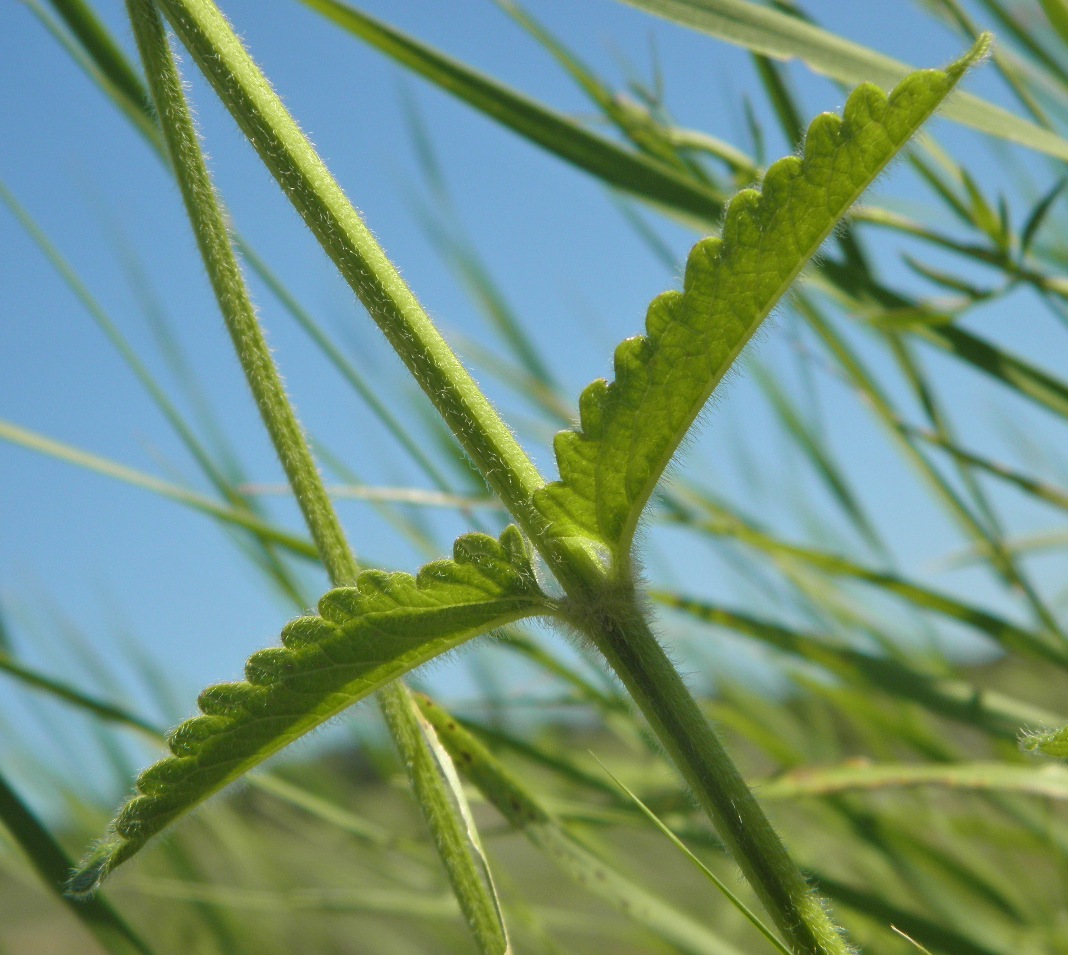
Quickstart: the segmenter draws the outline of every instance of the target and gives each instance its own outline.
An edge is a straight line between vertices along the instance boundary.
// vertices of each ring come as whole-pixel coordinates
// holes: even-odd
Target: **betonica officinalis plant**
[[[1053,235],[1062,178],[1040,188],[1020,172],[1016,191],[1030,199],[1024,216],[942,149],[929,130],[936,113],[1058,168],[1068,157],[1058,131],[1068,85],[1068,7],[1052,0],[1035,7],[1050,33],[1038,40],[999,2],[980,4],[1004,46],[954,1],[930,5],[966,52],[943,68],[910,68],[820,27],[791,2],[766,6],[745,0],[634,0],[635,7],[749,50],[758,83],[787,144],[782,158],[768,162],[760,118],[748,104],[749,148],[673,123],[654,88],[616,92],[525,9],[499,4],[588,95],[604,124],[583,124],[338,0],[304,0],[331,24],[613,189],[623,214],[656,255],[671,257],[649,222],[657,215],[697,232],[675,284],[651,302],[576,401],[552,374],[552,347],[513,315],[475,252],[428,217],[429,231],[495,326],[507,355],[495,372],[555,430],[550,455],[489,397],[402,276],[404,249],[388,254],[214,0],[126,0],[129,50],[84,2],[54,2],[37,15],[146,141],[177,189],[216,305],[307,537],[270,517],[257,490],[207,447],[25,209],[4,187],[14,217],[118,347],[196,460],[213,496],[138,473],[10,423],[4,439],[154,490],[219,521],[278,592],[305,610],[281,627],[281,643],[253,653],[241,679],[207,686],[196,714],[165,731],[130,708],[37,671],[4,650],[4,672],[106,724],[118,724],[166,745],[80,859],[2,778],[5,828],[60,902],[89,928],[106,951],[678,951],[844,955],[855,951],[1050,952],[1067,934],[1064,722],[1053,699],[1068,664],[1063,601],[999,512],[1005,487],[1034,506],[1068,508],[1068,493],[1033,467],[1005,463],[961,438],[919,345],[1064,421],[1068,386],[1040,366],[965,327],[965,318],[1023,294],[1064,326],[1067,258]],[[213,96],[404,367],[434,415],[439,456],[365,383],[344,347],[307,313],[231,220],[190,100]],[[760,331],[788,339],[791,361],[871,419],[998,592],[996,601],[941,587],[893,558],[895,513],[873,520],[855,478],[842,468],[811,406],[746,348]],[[812,544],[684,468],[697,426],[725,378],[741,361],[780,432],[852,536],[847,546],[811,513]],[[392,494],[323,479],[322,466],[343,474],[346,464],[307,437],[270,349],[249,286],[250,276],[279,301],[367,404],[433,488]],[[403,835],[344,804],[319,777],[262,771],[264,762],[341,714],[373,698],[389,737],[377,759],[393,762],[421,816]],[[508,652],[596,717],[583,725],[591,746],[569,746],[565,723],[510,721],[508,699],[487,690],[491,719],[410,687],[418,668],[462,646]],[[244,820],[230,852],[271,843],[271,813],[305,821],[358,869],[288,845],[278,870],[322,876],[240,886],[209,860],[230,837],[197,848],[179,821],[211,817],[228,799],[272,807]],[[358,560],[335,502],[355,486],[392,515],[399,533],[434,540],[412,512],[453,506],[469,529],[411,573]],[[667,646],[666,621],[683,621],[763,648],[782,664],[776,690],[758,693],[744,682],[699,692],[700,674]],[[697,592],[652,570],[659,527],[689,547],[736,550],[732,572],[747,581],[748,607]],[[171,870],[145,883],[145,899],[193,908],[201,924],[165,936],[121,893],[153,857],[169,852]],[[518,882],[499,843],[525,836],[527,856],[515,868],[548,867],[592,908],[565,907]],[[795,57],[840,85],[840,107],[805,120],[784,62]],[[861,198],[900,171],[940,206],[937,216],[914,216]],[[960,89],[987,59],[1029,118]],[[898,282],[866,244],[869,231],[910,243]],[[293,561],[318,562],[332,586],[313,603]],[[657,860],[642,872],[610,833],[626,830]],[[276,937],[249,923],[257,909],[286,924]],[[437,175],[419,119],[411,118],[429,178]],[[866,352],[897,375],[892,389],[879,385]],[[460,468],[482,485],[464,493],[448,469]],[[843,315],[871,339],[858,348]],[[1020,689],[1049,673],[1049,689]]]

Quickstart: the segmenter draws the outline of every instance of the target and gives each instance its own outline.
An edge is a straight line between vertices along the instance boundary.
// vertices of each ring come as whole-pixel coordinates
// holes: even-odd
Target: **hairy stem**
[[[151,0],[128,0],[127,4],[160,122],[198,245],[244,373],[324,565],[336,586],[352,585],[358,572],[358,563],[326,491],[309,446],[272,357],[234,253],[224,216],[204,161],[176,65],[161,19]],[[496,955],[508,951],[508,941],[497,903],[483,866],[464,850],[470,839],[467,823],[454,808],[455,797],[441,778],[422,732],[407,688],[399,680],[380,691],[379,700],[394,741],[446,867],[457,898],[482,951]]]
[[[336,584],[352,584],[359,568],[322,482],[304,434],[289,401],[242,276],[220,205],[203,158],[175,63],[158,13],[148,0],[129,0],[128,7],[161,125],[198,246],[230,336],[256,403],[323,561]]]
[[[315,236],[486,479],[529,534],[536,527],[530,497],[544,483],[530,459],[433,324],[413,294],[216,6],[209,0],[159,0],[167,18],[257,152]]]
[[[722,839],[792,949],[800,955],[849,955],[851,950],[791,857],[711,726],[650,629],[644,614],[636,607],[633,599],[621,594],[618,606],[635,608],[629,614],[610,610],[599,614],[584,627],[632,696],[715,826]]]

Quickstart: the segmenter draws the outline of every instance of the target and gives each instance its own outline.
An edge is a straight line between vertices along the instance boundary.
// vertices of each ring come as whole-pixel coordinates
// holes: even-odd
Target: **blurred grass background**
[[[916,952],[892,926],[936,953],[1068,952],[1064,768],[1018,752],[1019,730],[1065,722],[1066,415],[1063,161],[941,122],[834,241],[710,413],[645,527],[646,570],[663,635],[791,846],[865,951]],[[94,908],[72,908],[54,890],[66,856],[78,856],[203,683],[224,679],[325,588],[276,477],[204,300],[180,222],[111,193],[92,202],[20,203],[42,131],[57,121],[38,106],[3,197],[25,267],[6,270],[5,558],[0,769],[0,952],[446,952],[472,948],[374,714],[362,707],[235,793],[221,795],[114,882]],[[815,110],[839,106],[842,95],[799,62],[786,65],[605,3],[596,7],[596,43],[555,6],[484,19],[404,15],[424,46],[403,48],[407,66],[457,90],[519,137],[482,122],[494,145],[440,129],[446,101],[404,83],[396,96],[377,96],[371,79],[303,90],[290,106],[310,127],[374,228],[392,229],[401,207],[439,264],[418,276],[439,294],[450,336],[543,465],[552,432],[569,424],[578,387],[607,370],[612,344],[637,330],[647,299],[673,282],[693,237],[715,229],[718,204],[792,146]],[[614,683],[558,635],[531,630],[483,640],[419,677],[487,748],[471,792],[518,951],[749,952],[767,944],[681,857],[589,755],[591,750],[743,898],[750,898]],[[246,193],[237,143],[191,69],[187,72],[284,371],[338,493],[365,561],[407,568],[443,552],[458,531],[501,526],[494,502],[306,245],[259,247],[281,216],[261,176]],[[998,54],[969,88],[1060,136],[1068,72],[1060,3],[938,2],[902,10],[884,39],[871,11],[771,5],[925,66],[950,60],[980,28],[998,33]],[[100,7],[117,45],[102,41],[80,2],[19,7],[19,27],[48,42],[56,87],[63,58],[83,61],[62,80],[112,114],[113,131],[79,137],[87,156],[104,150],[114,130],[131,196],[139,176],[176,210],[135,74],[115,52],[128,46],[118,7]],[[434,54],[494,48],[473,23],[543,54],[532,96],[573,104],[567,113],[516,100],[496,81]],[[373,62],[361,38],[401,57],[395,36],[331,3],[308,3],[341,23],[295,11],[345,64]],[[264,61],[330,68],[257,10],[228,9]],[[399,138],[348,146],[341,92],[385,103]],[[605,66],[603,31],[640,27],[683,45],[630,64]],[[688,44],[740,71],[720,78],[721,115],[697,108],[707,89],[678,65]],[[368,143],[406,171],[360,184],[359,153]],[[54,321],[31,322],[35,287],[63,290]],[[102,568],[129,568],[123,595],[89,563],[98,553]],[[524,179],[532,141],[558,161]],[[105,331],[109,357],[96,360],[84,311]],[[483,207],[504,202],[515,231]],[[148,220],[151,241],[119,238]],[[396,237],[388,247],[407,272],[405,243]],[[569,225],[542,209],[574,205]],[[122,479],[106,494],[91,471]]]

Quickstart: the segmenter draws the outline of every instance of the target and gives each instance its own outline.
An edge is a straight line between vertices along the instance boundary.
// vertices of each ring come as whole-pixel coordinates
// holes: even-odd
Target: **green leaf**
[[[785,946],[764,923],[712,870],[708,868],[638,796],[605,767],[601,761],[597,760],[616,785],[637,805],[642,812],[671,842],[727,899],[776,949],[785,955],[791,955]]]
[[[1050,22],[1064,43],[1068,43],[1068,4],[1063,0],[1038,0],[1041,6]]]
[[[800,58],[814,71],[844,83],[874,82],[885,87],[893,85],[910,71],[909,65],[781,12],[743,0],[622,0],[630,5],[744,48],[782,60]],[[993,136],[1063,159],[1068,159],[1068,140],[978,97],[961,93],[945,105],[944,116]]]
[[[1050,374],[1007,351],[955,325],[928,325],[909,327],[910,332],[927,342],[949,353],[1057,415],[1068,418],[1068,383]]]
[[[55,440],[0,419],[0,440],[20,446],[133,485],[178,502],[226,524],[249,530],[265,543],[277,544],[292,553],[306,559],[317,560],[318,555],[311,541],[277,527],[257,516],[255,512],[226,506],[204,496],[102,457]]]
[[[1068,726],[1064,726],[1059,729],[1025,734],[1021,743],[1023,748],[1029,751],[1038,752],[1051,757],[1068,759]]]
[[[954,764],[877,764],[853,763],[827,768],[805,768],[760,783],[760,793],[766,799],[791,799],[802,796],[826,796],[848,791],[923,786],[939,786],[956,790],[1028,794],[1058,800],[1068,799],[1068,768],[1052,765],[1036,767],[990,762]],[[1064,734],[1064,752],[1068,756],[1068,734]]]
[[[153,121],[153,112],[148,92],[140,75],[90,5],[82,0],[50,0],[50,4],[82,46],[91,60],[99,69],[101,74],[130,105],[140,110],[148,120]]]
[[[967,681],[929,673],[903,660],[878,656],[822,639],[815,634],[796,630],[746,614],[669,592],[653,590],[648,595],[655,601],[711,625],[726,628],[771,646],[782,652],[819,666],[865,693],[877,689],[895,698],[914,702],[940,715],[1005,739],[1015,739],[1020,724],[1050,722],[1058,718],[1042,708],[993,689],[983,688]]]
[[[615,352],[615,382],[596,381],[585,389],[580,400],[581,430],[561,432],[554,443],[561,479],[539,492],[535,501],[557,536],[582,540],[625,560],[639,516],[675,451],[714,390],[752,336],[862,192],[870,185],[990,44],[984,36],[966,56],[945,71],[929,70],[913,73],[888,96],[868,83],[851,93],[842,117],[823,113],[809,128],[801,157],[787,157],[769,168],[761,191],[746,189],[730,201],[721,237],[701,240],[690,253],[682,292],[668,292],[653,301],[646,319],[647,334],[625,340]]]
[[[884,892],[859,888],[817,871],[812,873],[815,883],[841,907],[845,907],[866,915],[880,924],[897,927],[909,933],[910,937],[921,939],[924,944],[942,955],[1005,955],[1005,949],[988,946],[987,941],[979,942],[939,921],[900,906],[889,900]]]
[[[532,142],[615,187],[672,210],[707,222],[716,220],[722,212],[722,201],[717,192],[660,160],[623,148],[605,137],[590,132],[571,119],[560,114],[449,57],[338,0],[302,0],[308,6],[430,82]]]
[[[319,615],[300,617],[283,628],[282,646],[253,654],[246,667],[246,682],[215,685],[202,693],[198,702],[203,714],[181,724],[169,735],[170,756],[141,773],[136,793],[119,812],[108,834],[73,876],[68,887],[73,896],[91,894],[110,870],[133,855],[156,833],[291,742],[402,674],[486,631],[528,616],[552,613],[555,605],[538,588],[526,543],[516,528],[508,527],[498,540],[477,533],[458,538],[452,560],[438,560],[423,567],[417,576],[368,570],[358,577],[356,586],[333,589],[319,601]]]
[[[70,870],[70,862],[63,849],[51,834],[40,822],[0,773],[0,823],[25,853],[33,867],[52,891],[58,894]],[[64,899],[71,914],[82,921],[107,951],[120,955],[132,954],[151,955],[151,950],[104,899],[99,898],[84,902]]]
[[[563,874],[666,942],[675,950],[693,955],[737,955],[738,950],[713,931],[667,901],[651,893],[612,866],[589,847],[543,805],[536,795],[510,773],[478,739],[424,695],[416,693],[414,699],[460,771],[508,821],[556,864]]]
[[[770,556],[777,561],[781,558],[787,563],[794,561],[833,576],[851,577],[895,595],[918,608],[945,616],[985,634],[1006,651],[1068,667],[1068,653],[1056,637],[1020,626],[999,615],[946,593],[925,586],[905,577],[861,565],[836,554],[785,542],[750,525],[725,510],[719,509],[713,519],[701,525],[701,529],[714,534],[730,536]]]

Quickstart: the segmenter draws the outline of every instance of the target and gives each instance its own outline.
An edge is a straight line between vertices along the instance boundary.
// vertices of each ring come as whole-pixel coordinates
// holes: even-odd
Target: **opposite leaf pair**
[[[664,470],[718,383],[755,332],[852,205],[990,45],[986,37],[950,69],[913,72],[888,97],[870,84],[851,94],[842,118],[825,114],[812,123],[801,156],[784,159],[769,168],[761,191],[746,190],[731,200],[721,238],[701,241],[690,255],[682,292],[668,292],[650,306],[646,337],[627,340],[617,349],[614,383],[594,382],[580,399],[581,430],[561,434],[556,444],[561,481],[546,485],[419,307],[286,112],[212,6],[190,0],[164,0],[164,10],[287,193],[513,515],[566,593],[566,601],[554,601],[539,588],[528,543],[514,526],[497,540],[477,534],[459,538],[453,560],[431,563],[416,576],[365,572],[354,587],[330,591],[319,604],[320,616],[299,618],[283,631],[283,647],[253,655],[246,670],[247,682],[208,688],[199,699],[204,714],[179,726],[170,737],[171,756],[146,771],[106,837],[70,882],[72,893],[90,893],[113,867],[133,855],[155,833],[295,739],[407,671],[485,631],[532,615],[571,618],[605,652],[629,688],[641,676],[625,662],[664,656],[646,626],[595,633],[598,617],[582,611],[610,600],[633,604],[612,608],[612,620],[646,622],[636,598],[630,552],[637,523]],[[721,830],[722,835],[792,945],[800,951],[843,951],[841,940],[714,737],[706,748],[673,736],[703,718],[673,671],[663,674],[673,688],[648,686],[636,698]]]

